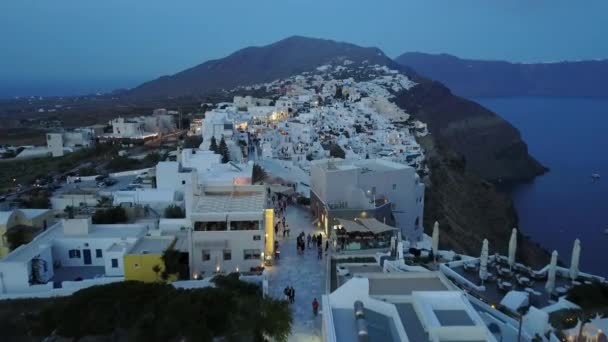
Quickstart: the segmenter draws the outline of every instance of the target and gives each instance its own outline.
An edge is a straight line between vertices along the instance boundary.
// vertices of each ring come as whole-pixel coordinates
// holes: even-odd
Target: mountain
[[[366,61],[372,64],[386,65],[403,72],[420,84],[407,92],[398,96],[397,103],[429,125],[431,132],[467,160],[467,169],[488,180],[516,180],[529,179],[543,172],[544,168],[528,155],[527,148],[516,129],[497,115],[473,102],[454,96],[449,89],[438,83],[416,75],[410,68],[401,66],[386,56],[380,49],[373,47],[366,48],[347,43],[328,40],[294,36],[266,46],[244,48],[222,59],[212,60],[170,76],[165,76],[143,84],[125,93],[125,96],[136,98],[161,98],[187,96],[200,96],[213,91],[275,80],[310,70],[327,63],[344,60],[360,63]]]
[[[209,61],[171,76],[166,76],[143,84],[122,95],[131,98],[204,97],[207,92],[247,85],[267,82],[312,70],[318,66],[337,61],[351,60],[354,66],[367,60],[371,64],[385,65],[410,77],[418,85],[395,94],[394,100],[396,104],[427,124],[431,133],[424,143],[430,154],[428,161],[430,171],[425,206],[425,222],[430,225],[437,220],[454,234],[445,247],[473,253],[478,253],[483,238],[488,237],[495,248],[505,252],[511,228],[517,225],[517,216],[511,200],[507,196],[496,191],[491,181],[502,180],[509,181],[528,180],[545,171],[544,167],[528,154],[527,145],[522,141],[519,131],[497,115],[474,102],[456,96],[444,85],[418,75],[409,68],[400,65],[389,58],[378,48],[364,48],[352,44],[302,37],[291,37],[266,46],[244,48],[222,59]],[[523,251],[522,259],[537,264],[544,262],[542,248],[532,245]]]
[[[443,83],[452,90],[455,94],[469,98],[484,97],[544,96],[549,97],[591,97],[604,98],[608,97],[608,88],[604,85],[608,77],[608,60],[523,64],[525,63],[511,63],[503,61],[491,61],[462,59],[448,54],[428,54],[415,52],[401,54],[396,60],[399,64],[410,67],[420,74]]]
[[[320,39],[314,39],[297,36],[293,36],[269,45],[260,47],[248,47],[240,50],[222,59],[211,60],[170,76],[164,76],[141,85],[129,91],[127,95],[131,97],[141,98],[191,96],[202,95],[208,92],[220,89],[230,89],[240,86],[268,82],[310,70],[327,63],[347,59],[357,63],[366,60],[373,64],[390,65],[397,65],[378,48],[364,48],[352,44]]]

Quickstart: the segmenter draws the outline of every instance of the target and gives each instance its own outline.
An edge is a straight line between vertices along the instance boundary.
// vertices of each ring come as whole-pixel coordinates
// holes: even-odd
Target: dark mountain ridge
[[[352,44],[321,39],[314,39],[297,36],[293,36],[269,45],[258,47],[248,47],[240,50],[222,59],[211,60],[170,76],[164,76],[152,81],[143,84],[127,92],[127,96],[138,98],[192,96],[200,95],[220,89],[227,89],[259,83],[268,82],[310,70],[323,64],[347,59],[356,63],[360,63],[366,60],[372,64],[390,65],[397,67],[396,63],[389,58],[379,49],[374,47],[364,48]]]
[[[608,89],[605,85],[605,81],[608,77],[608,60],[570,61],[547,63],[512,63],[504,61],[494,61],[463,59],[447,54],[429,54],[413,52],[403,54],[395,59],[399,64],[410,67],[420,74],[443,83],[457,95],[470,98],[481,97],[505,97],[528,96],[551,97],[589,97],[604,98],[608,97]]]

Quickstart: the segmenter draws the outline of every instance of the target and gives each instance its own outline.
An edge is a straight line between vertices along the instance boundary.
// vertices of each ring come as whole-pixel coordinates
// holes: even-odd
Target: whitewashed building
[[[189,243],[190,269],[193,277],[207,276],[217,272],[249,271],[253,268],[262,266],[267,239],[266,235],[267,225],[273,227],[273,212],[266,216],[266,188],[262,186],[197,186],[190,188],[186,196],[186,216],[190,224]]]
[[[90,218],[63,220],[55,224],[37,236],[29,243],[17,248],[0,261],[0,295],[23,293],[43,292],[79,281],[93,281],[98,280],[102,283],[104,278],[124,276],[123,257],[138,240],[144,237],[149,228],[144,224],[131,224],[97,225],[92,224]]]
[[[414,241],[419,240],[422,236],[422,231],[425,187],[412,167],[405,165],[381,159],[347,160],[336,159],[311,161],[311,208],[315,216],[321,223],[326,232],[337,223],[336,218],[351,219],[373,217],[380,221],[398,227],[405,238]]]

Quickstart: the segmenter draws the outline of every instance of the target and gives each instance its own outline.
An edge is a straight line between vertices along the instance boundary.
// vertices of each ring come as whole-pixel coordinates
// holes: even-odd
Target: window
[[[225,221],[219,221],[217,222],[195,222],[194,225],[194,230],[197,231],[226,231],[227,229],[227,222]]]
[[[111,259],[111,267],[114,268],[118,268],[118,259]]]
[[[231,254],[231,250],[225,249],[223,252],[223,260],[228,261],[226,260],[231,260],[232,255]]]
[[[182,185],[185,185],[186,183],[185,179],[184,181],[183,179],[181,182]]]
[[[258,249],[247,249],[243,251],[244,253],[244,260],[253,260],[260,259],[261,257],[261,251]]]
[[[230,230],[259,230],[260,226],[259,221],[231,221],[230,224]]]
[[[96,258],[102,258],[103,256],[102,249],[96,249]]]
[[[202,250],[202,261],[209,261],[210,259],[210,250]]]
[[[70,250],[69,250],[68,254],[70,259],[76,258],[80,258],[81,256],[80,250],[74,249]]]
[[[135,269],[139,269],[140,265],[139,267],[139,264],[135,263],[134,266]]]
[[[419,218],[418,216],[415,220],[415,227],[418,227],[419,225]]]
[[[253,235],[253,239],[254,241],[258,241],[261,240],[261,236],[259,235]]]

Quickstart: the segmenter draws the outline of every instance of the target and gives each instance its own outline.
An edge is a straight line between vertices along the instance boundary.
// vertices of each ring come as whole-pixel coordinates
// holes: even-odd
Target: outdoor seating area
[[[529,297],[529,304],[538,307],[544,307],[553,303],[561,296],[566,295],[568,290],[575,285],[577,281],[574,282],[564,274],[556,273],[555,286],[552,293],[548,294],[545,287],[547,279],[547,271],[537,271],[519,263],[508,265],[508,258],[499,255],[495,255],[488,258],[486,278],[483,282],[479,275],[480,261],[479,259],[472,260],[461,265],[450,267],[451,269],[470,282],[478,286],[484,285],[485,291],[479,291],[475,289],[467,289],[476,296],[482,298],[489,303],[498,303],[511,291],[521,291],[527,293]],[[459,284],[465,287],[471,287],[464,284]]]
[[[333,237],[337,243],[336,248],[340,251],[352,251],[370,249],[386,249],[390,248],[391,238],[396,236],[397,228],[389,226],[380,222],[375,219],[355,219],[355,221],[346,220],[342,219],[338,219],[340,224],[336,230],[335,228]]]

